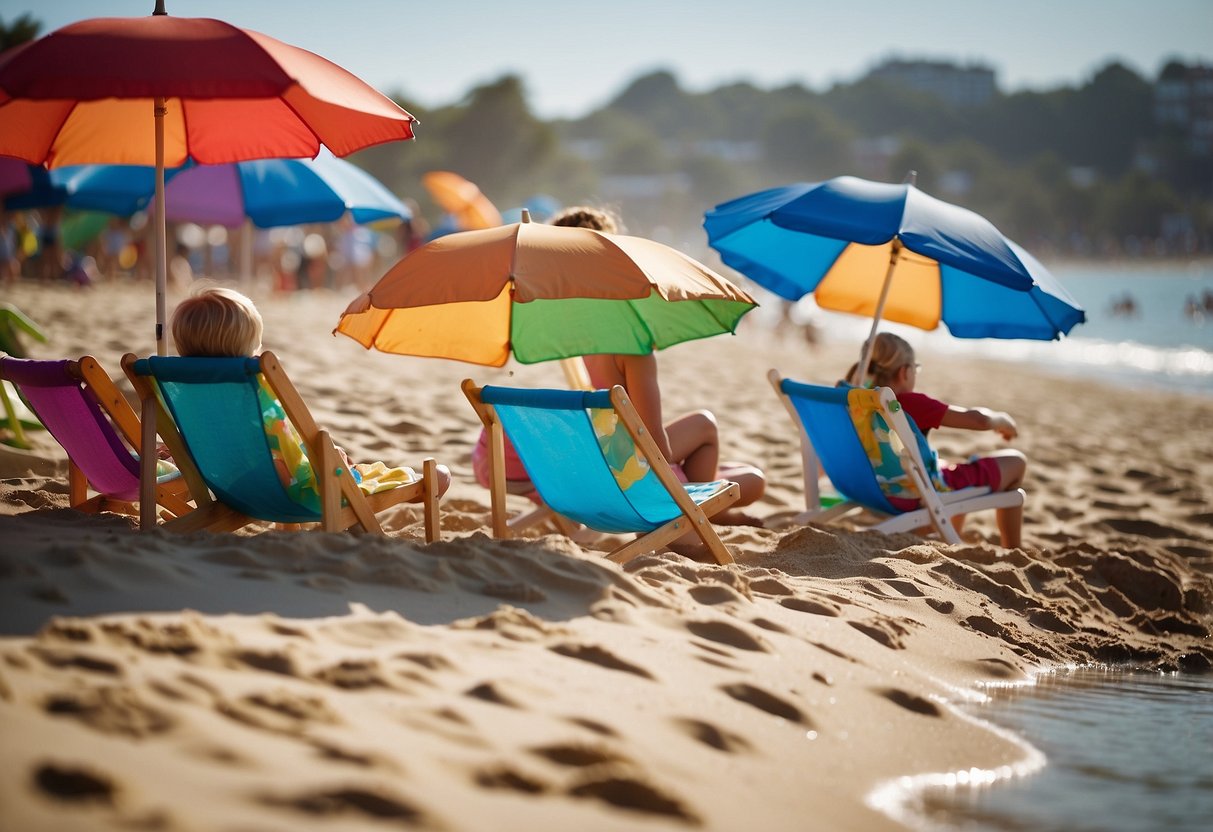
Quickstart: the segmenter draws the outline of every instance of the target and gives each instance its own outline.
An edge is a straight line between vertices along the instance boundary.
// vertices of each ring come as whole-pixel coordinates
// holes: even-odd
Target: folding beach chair
[[[133,502],[140,500],[140,466],[134,450],[140,446],[141,425],[133,409],[95,359],[87,355],[77,360],[36,360],[0,357],[0,378],[14,384],[41,422],[69,455],[69,496],[71,507],[86,512],[111,511],[134,514]],[[148,506],[158,504],[175,518],[193,511],[186,482],[175,472],[153,479],[154,490]],[[89,498],[89,488],[98,493]]]
[[[906,532],[930,526],[949,544],[962,542],[950,519],[974,511],[1022,506],[1026,496],[1022,489],[992,493],[988,487],[975,487],[952,491],[939,491],[934,486],[922,452],[925,440],[901,408],[890,388],[823,387],[781,378],[776,370],[771,370],[767,377],[800,430],[805,481],[806,511],[794,518],[796,523],[827,522],[862,507],[888,518],[872,528],[885,533]],[[891,444],[914,491],[921,500],[922,508],[904,512],[890,504],[873,469],[872,454],[881,454],[876,436],[862,436],[856,425],[855,412],[865,419],[881,418]],[[819,464],[845,501],[826,508],[821,505],[818,484]]]
[[[249,358],[123,357],[122,365],[143,402],[156,407],[159,428],[167,443],[172,436],[185,450],[179,461],[199,508],[192,514],[164,524],[165,529],[187,532],[197,530],[232,531],[256,520],[278,523],[320,523],[325,531],[341,531],[357,523],[366,531],[383,533],[375,514],[402,501],[423,498],[426,541],[435,541],[439,536],[437,464],[432,457],[425,460],[421,477],[387,490],[365,495],[344,465],[328,432],[320,429],[272,352]],[[306,505],[291,495],[280,479],[263,421],[259,379],[264,378],[275,398],[303,441],[317,480],[320,506]],[[143,514],[143,527],[152,525],[153,519]]]
[[[490,434],[493,535],[507,537],[503,464],[503,436],[508,435],[546,505],[558,514],[598,531],[610,533],[637,533],[641,536],[609,553],[606,557],[622,563],[670,542],[693,530],[720,564],[734,561],[708,519],[740,497],[738,485],[727,481],[683,484],[674,475],[621,386],[599,391],[533,390],[492,386],[478,387],[470,379],[463,381],[462,388]]]

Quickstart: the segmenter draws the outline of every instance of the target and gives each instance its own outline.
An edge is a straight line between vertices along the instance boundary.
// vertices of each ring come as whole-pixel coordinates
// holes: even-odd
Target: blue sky
[[[765,88],[795,81],[821,91],[836,81],[851,81],[888,55],[984,63],[996,70],[1003,90],[1040,89],[1082,82],[1110,60],[1119,60],[1152,77],[1169,55],[1213,65],[1213,3],[1208,0],[875,0],[732,0],[617,0],[599,5],[531,0],[516,2],[377,0],[165,0],[169,14],[220,18],[321,54],[387,93],[400,92],[428,106],[453,103],[472,86],[511,71],[524,79],[532,108],[544,117],[581,115],[606,101],[639,73],[661,67],[674,71],[687,89],[700,90],[743,79]],[[0,18],[8,21],[27,11],[49,30],[86,17],[143,15],[151,12],[154,0],[0,0]]]

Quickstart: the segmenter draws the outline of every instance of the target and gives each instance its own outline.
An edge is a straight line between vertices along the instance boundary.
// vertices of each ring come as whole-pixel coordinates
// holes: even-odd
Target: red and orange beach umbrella
[[[90,163],[156,166],[156,206],[163,205],[163,169],[186,163],[214,164],[265,158],[316,157],[322,143],[339,157],[384,142],[413,138],[414,117],[354,75],[323,58],[260,33],[214,19],[169,17],[161,0],[152,16],[140,18],[102,18],[80,21],[0,54],[0,154],[51,167]],[[164,217],[156,210],[157,352],[164,353],[166,247]]]

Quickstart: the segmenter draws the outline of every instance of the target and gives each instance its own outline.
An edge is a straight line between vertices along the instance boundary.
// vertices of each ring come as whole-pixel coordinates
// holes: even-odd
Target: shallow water
[[[1213,830],[1213,675],[1156,674],[1084,670],[1041,677],[1036,685],[995,691],[991,702],[971,709],[975,716],[1015,732],[1045,754],[1047,763],[1038,773],[979,789],[958,791],[943,797],[937,794],[928,798],[930,825],[937,828],[995,832],[1036,829],[1045,832],[1142,832],[1146,830]]]

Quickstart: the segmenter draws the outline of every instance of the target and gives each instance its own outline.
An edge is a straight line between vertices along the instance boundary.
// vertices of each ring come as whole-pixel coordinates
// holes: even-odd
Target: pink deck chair
[[[134,504],[139,500],[139,460],[132,449],[139,447],[141,426],[138,418],[127,401],[93,357],[85,356],[78,360],[32,360],[7,357],[0,358],[0,377],[12,382],[45,427],[67,452],[69,459],[69,491],[71,508],[87,512],[112,511],[127,514],[137,513]],[[168,474],[157,478],[156,502],[174,517],[193,511],[187,485],[178,474]],[[90,498],[88,494],[90,487],[97,494]]]

